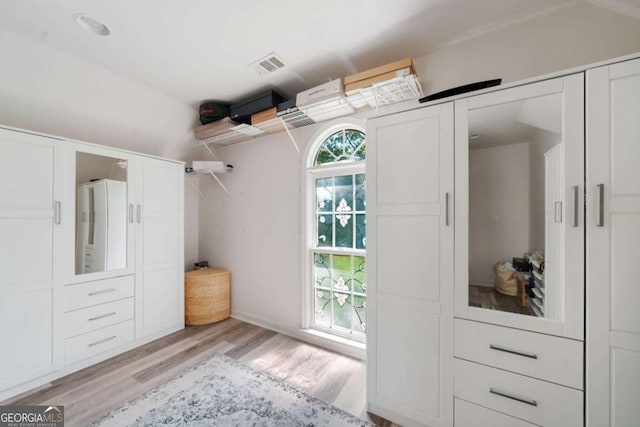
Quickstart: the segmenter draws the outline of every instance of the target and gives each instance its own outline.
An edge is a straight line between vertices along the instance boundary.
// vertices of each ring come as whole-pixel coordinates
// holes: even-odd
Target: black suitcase
[[[270,90],[270,91],[262,93],[234,104],[230,108],[230,118],[241,123],[251,124],[251,115],[274,107],[286,100],[284,97],[274,91]]]
[[[199,110],[200,122],[204,125],[223,118],[228,117],[230,112],[228,104],[224,104],[213,102],[206,102],[200,105]]]

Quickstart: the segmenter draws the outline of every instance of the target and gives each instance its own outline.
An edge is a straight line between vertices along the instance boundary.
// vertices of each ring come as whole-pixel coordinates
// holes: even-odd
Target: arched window
[[[353,126],[331,127],[320,135],[312,146],[307,161],[307,203],[306,222],[310,225],[307,229],[307,248],[309,252],[307,273],[307,325],[313,328],[359,341],[364,341],[366,324],[365,312],[366,308],[365,250],[366,246],[366,212],[365,137],[363,130]]]

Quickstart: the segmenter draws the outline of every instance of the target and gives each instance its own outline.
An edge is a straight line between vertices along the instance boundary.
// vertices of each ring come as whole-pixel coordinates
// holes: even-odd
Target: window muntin
[[[313,159],[309,171],[309,189],[312,199],[307,218],[312,222],[309,245],[310,249],[310,275],[312,295],[309,302],[314,311],[309,313],[310,327],[364,342],[366,323],[366,261],[365,257],[366,239],[366,177],[364,171],[365,149],[365,134],[357,129],[345,128],[332,133],[321,141],[318,149],[311,155]]]

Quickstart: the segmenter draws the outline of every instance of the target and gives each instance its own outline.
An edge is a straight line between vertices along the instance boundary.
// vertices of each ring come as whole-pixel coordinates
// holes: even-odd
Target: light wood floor
[[[217,352],[225,354],[257,370],[263,371],[341,409],[385,427],[395,425],[365,411],[366,371],[364,362],[317,347],[266,329],[231,318],[213,325],[190,327],[52,382],[0,404],[43,405],[64,405],[66,426],[86,425],[91,421],[99,418],[129,400],[172,378],[180,372],[205,360]]]

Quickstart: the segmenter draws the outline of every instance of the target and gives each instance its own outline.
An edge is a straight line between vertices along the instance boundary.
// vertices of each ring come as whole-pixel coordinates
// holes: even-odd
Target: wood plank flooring
[[[82,426],[104,415],[129,400],[172,378],[182,371],[200,363],[216,353],[223,353],[253,368],[264,372],[343,410],[384,427],[396,426],[386,420],[366,412],[366,366],[363,362],[236,319],[231,318],[212,325],[190,327],[57,380],[6,401],[0,404],[39,405],[52,404],[65,405],[66,426]]]
[[[472,285],[469,285],[469,305],[472,306],[495,310],[510,312],[520,314],[535,316],[535,314],[531,308],[526,306],[521,306],[518,302],[517,297],[505,295],[498,292],[492,287]]]

